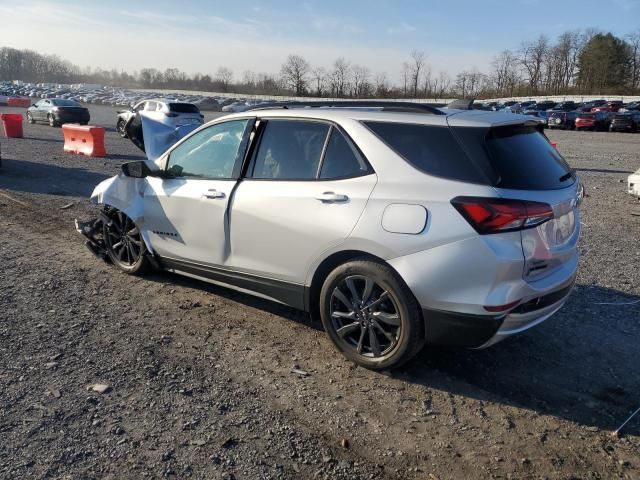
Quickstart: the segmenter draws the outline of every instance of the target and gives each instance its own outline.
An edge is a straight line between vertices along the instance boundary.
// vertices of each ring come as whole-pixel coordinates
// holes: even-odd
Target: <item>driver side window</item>
[[[179,145],[170,153],[167,165],[167,173],[173,177],[188,177],[208,179],[230,179],[234,177],[234,168],[237,163],[238,156],[244,154],[243,139],[248,120],[236,120],[213,125],[194,134]]]

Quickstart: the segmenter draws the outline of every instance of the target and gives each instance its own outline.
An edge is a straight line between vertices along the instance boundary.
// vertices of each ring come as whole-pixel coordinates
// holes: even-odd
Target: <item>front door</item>
[[[234,269],[262,277],[302,285],[310,266],[324,251],[343,242],[353,229],[364,208],[377,179],[370,166],[347,137],[335,126],[321,122],[301,120],[270,119],[266,121],[256,152],[249,165],[246,177],[237,187],[231,209],[231,257],[228,263]]]
[[[148,236],[152,247],[161,257],[206,265],[220,265],[224,263],[229,251],[228,205],[236,184],[247,143],[250,119],[241,119],[216,124],[199,131],[178,144],[169,152],[166,167],[168,178],[149,177],[144,196],[144,216],[143,229]]]

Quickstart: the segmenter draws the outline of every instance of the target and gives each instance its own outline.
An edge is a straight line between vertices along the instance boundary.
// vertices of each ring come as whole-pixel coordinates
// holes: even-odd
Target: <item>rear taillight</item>
[[[176,117],[178,117],[178,114],[177,113],[169,112],[165,112],[165,116],[173,118]]]
[[[555,217],[551,206],[546,203],[509,199],[474,197],[456,197],[451,202],[452,204],[479,234],[489,234],[520,230],[537,226]]]

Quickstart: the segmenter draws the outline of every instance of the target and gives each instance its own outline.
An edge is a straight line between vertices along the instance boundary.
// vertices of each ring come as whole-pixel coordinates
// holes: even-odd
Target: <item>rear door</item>
[[[237,188],[231,210],[231,256],[229,263],[234,269],[255,275],[303,285],[309,267],[323,252],[340,243],[350,234],[362,212],[377,179],[368,163],[355,146],[337,126],[324,122],[296,119],[268,119],[262,121],[259,143],[250,162],[246,176]]]
[[[144,194],[144,229],[156,253],[170,261],[212,266],[224,264],[229,254],[229,236],[228,207],[239,176],[241,164],[247,144],[252,119],[238,119],[212,125],[193,134],[180,143],[169,153],[166,168],[169,178],[147,177],[147,187]]]

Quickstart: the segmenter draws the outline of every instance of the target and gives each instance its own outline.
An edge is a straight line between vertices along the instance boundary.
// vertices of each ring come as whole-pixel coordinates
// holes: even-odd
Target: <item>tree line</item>
[[[29,82],[74,83],[94,83],[129,88],[158,88],[274,95],[288,95],[345,98],[482,98],[545,95],[640,94],[640,31],[621,37],[591,29],[582,31],[566,31],[553,40],[542,34],[536,40],[523,41],[518,49],[502,51],[494,57],[487,72],[481,72],[476,67],[458,73],[452,78],[448,72],[435,70],[428,61],[428,53],[422,50],[413,50],[401,65],[395,82],[384,72],[373,72],[369,67],[355,63],[343,57],[337,58],[330,67],[314,66],[301,55],[292,54],[288,56],[277,73],[258,73],[247,69],[239,75],[223,65],[212,74],[188,74],[176,68],[168,68],[163,71],[148,67],[132,73],[126,71],[81,68],[55,55],[45,55],[29,50],[0,48],[0,80],[18,79]]]

